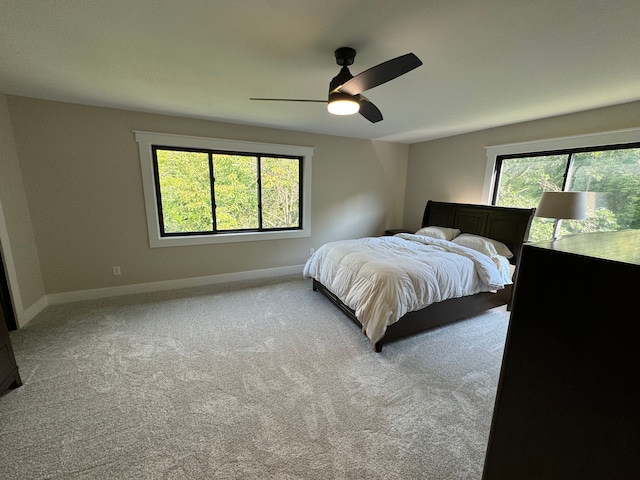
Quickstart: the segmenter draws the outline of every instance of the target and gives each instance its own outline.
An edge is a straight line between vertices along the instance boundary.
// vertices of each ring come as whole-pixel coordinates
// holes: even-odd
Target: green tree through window
[[[158,174],[158,183],[162,201],[162,210],[163,229],[165,233],[198,232],[211,230],[213,218],[210,190],[208,155],[206,153],[169,150],[156,150],[156,163]]]
[[[497,205],[529,208],[536,207],[544,191],[587,191],[587,219],[583,221],[562,221],[561,226],[561,235],[589,232],[621,230],[640,227],[640,146],[636,144],[620,146],[606,146],[587,149],[578,149],[556,152],[499,156],[497,160],[497,178],[493,203]],[[549,219],[535,218],[531,228],[530,237],[531,241],[542,241],[552,237],[553,221]]]
[[[258,158],[253,156],[214,154],[213,159],[213,173],[215,180],[214,187],[216,203],[216,230],[220,231],[231,230],[255,230],[259,228],[258,196]]]
[[[171,147],[153,146],[152,150],[161,236],[223,233],[230,232],[301,229],[301,211],[300,188],[302,159],[298,157],[289,157],[204,150],[190,150]]]

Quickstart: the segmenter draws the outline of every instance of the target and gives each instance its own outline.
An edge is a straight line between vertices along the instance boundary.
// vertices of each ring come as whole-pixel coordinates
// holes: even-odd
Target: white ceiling
[[[352,137],[412,143],[492,127],[610,105],[640,100],[640,0],[127,0],[0,0],[0,92],[30,97]],[[332,52],[343,45],[357,49],[352,75],[404,53],[414,52],[425,64],[406,75],[364,93],[384,114],[384,121],[372,125],[359,115],[339,117],[329,114],[323,104],[249,101],[249,97],[326,99],[330,79],[339,72]]]

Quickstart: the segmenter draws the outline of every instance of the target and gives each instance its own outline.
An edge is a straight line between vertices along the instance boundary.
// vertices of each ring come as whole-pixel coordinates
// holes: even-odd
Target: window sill
[[[303,230],[286,230],[288,231],[266,232],[242,232],[225,234],[205,235],[195,235],[162,237],[158,236],[149,239],[151,248],[164,247],[187,246],[199,245],[214,244],[230,243],[254,241],[275,240],[289,239],[310,237],[310,232]]]

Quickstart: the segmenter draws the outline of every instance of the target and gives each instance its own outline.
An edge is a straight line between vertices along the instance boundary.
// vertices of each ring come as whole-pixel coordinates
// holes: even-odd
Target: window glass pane
[[[299,159],[274,158],[261,158],[261,181],[263,228],[275,228],[300,227],[299,183],[300,165]]]
[[[216,201],[216,230],[259,229],[258,209],[257,170],[258,162],[256,157],[239,155],[213,154],[214,183],[214,193]]]
[[[501,175],[499,180],[497,196],[495,204],[501,206],[528,208],[537,207],[543,191],[561,191],[569,155],[549,155],[521,158],[503,159],[501,165]],[[554,220],[535,217],[532,224],[529,237],[530,241],[538,241],[553,238]]]
[[[612,150],[580,153],[575,154],[569,181],[569,189],[575,191],[582,191],[589,192],[587,196],[587,220],[566,222],[573,226],[573,232],[612,231],[633,228],[640,228],[640,148]]]
[[[208,157],[207,153],[167,150],[157,149],[156,154],[164,229],[165,233],[199,232],[212,230],[212,217]]]

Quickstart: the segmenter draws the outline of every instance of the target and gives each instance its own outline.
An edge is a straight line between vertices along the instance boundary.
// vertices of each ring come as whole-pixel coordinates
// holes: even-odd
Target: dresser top
[[[625,230],[614,232],[603,232],[589,233],[566,236],[553,241],[525,244],[525,248],[531,247],[545,249],[624,263],[640,265],[640,230]]]

